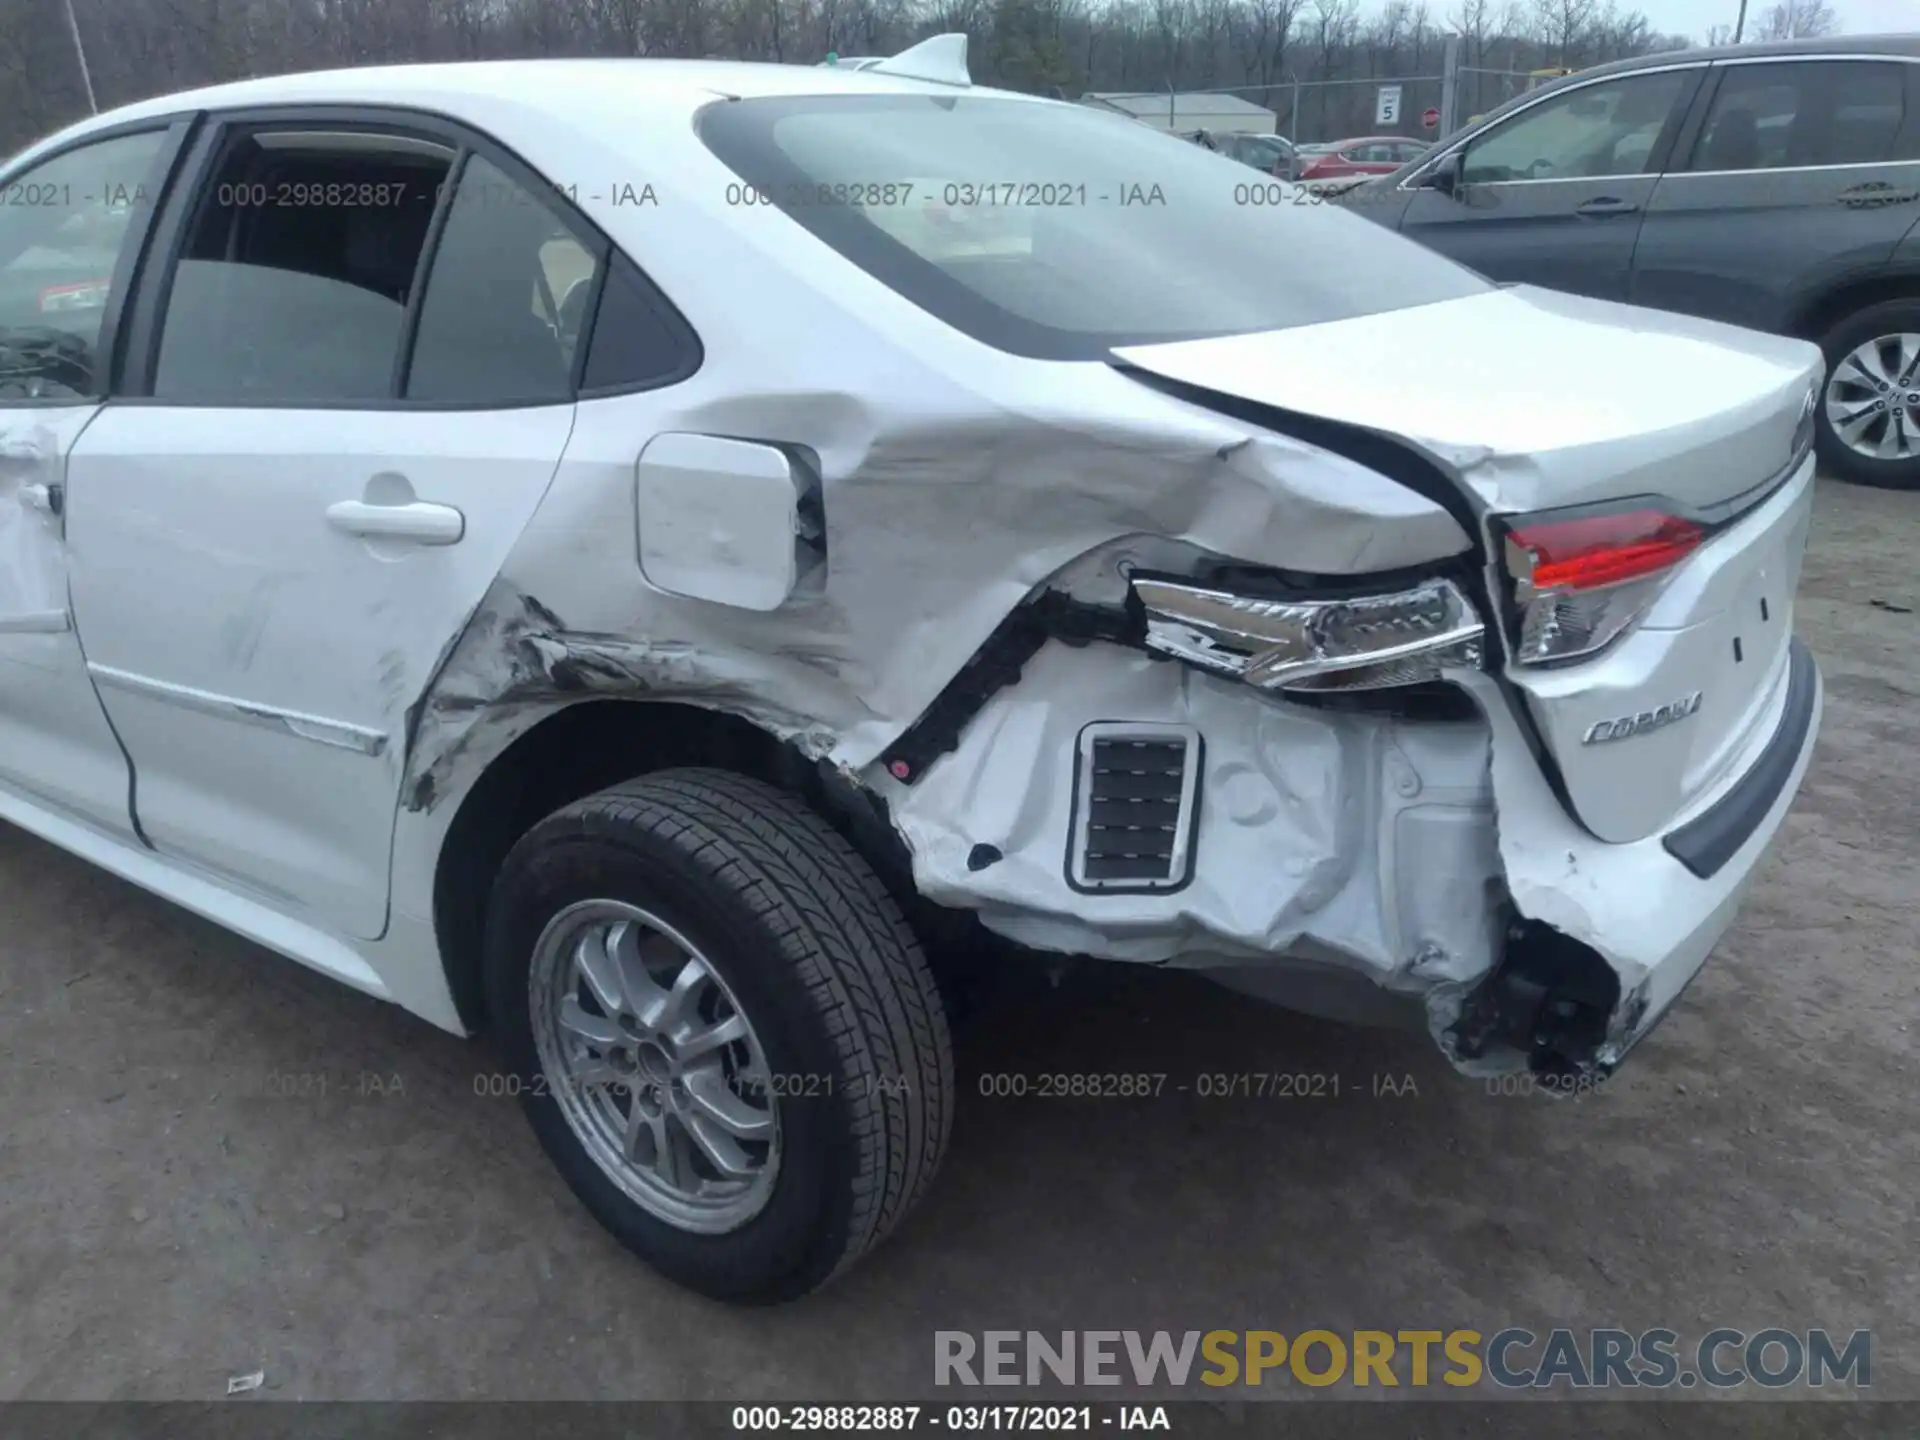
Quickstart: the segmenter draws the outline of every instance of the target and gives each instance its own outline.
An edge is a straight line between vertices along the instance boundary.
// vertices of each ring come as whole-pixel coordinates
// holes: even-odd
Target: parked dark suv
[[[1818,341],[1827,355],[1828,375],[1818,419],[1821,454],[1830,469],[1851,480],[1881,486],[1920,489],[1920,35],[1838,38],[1663,53],[1586,70],[1510,101],[1406,168],[1339,196],[1339,200],[1499,281],[1522,282],[1698,315]],[[1580,356],[1539,357],[1579,384]]]

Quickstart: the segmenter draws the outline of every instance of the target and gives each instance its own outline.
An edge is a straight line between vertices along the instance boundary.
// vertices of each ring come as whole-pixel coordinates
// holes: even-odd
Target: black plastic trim
[[[897,782],[914,785],[933,762],[957,748],[964,729],[998,693],[1020,681],[1024,668],[1050,638],[1078,647],[1097,641],[1138,646],[1139,636],[1128,612],[1089,607],[1050,590],[1031,603],[1024,603],[1009,614],[913,724],[882,752],[880,760]]]
[[[1061,870],[1068,889],[1088,897],[1111,896],[1130,898],[1177,895],[1191,886],[1197,872],[1197,854],[1206,787],[1205,736],[1196,727],[1187,763],[1195,769],[1194,802],[1188,817],[1187,846],[1184,869],[1163,882],[1090,886],[1079,883],[1073,875],[1073,860],[1082,790],[1080,751],[1087,730],[1102,725],[1136,725],[1143,731],[1168,727],[1159,722],[1138,722],[1109,719],[1086,722],[1076,733],[1073,750],[1067,841]]]
[[[1721,870],[1742,847],[1771,810],[1791,776],[1810,732],[1818,687],[1818,668],[1806,646],[1796,637],[1790,642],[1788,688],[1780,725],[1759,759],[1712,808],[1663,838],[1663,847],[1698,878],[1708,879]]]

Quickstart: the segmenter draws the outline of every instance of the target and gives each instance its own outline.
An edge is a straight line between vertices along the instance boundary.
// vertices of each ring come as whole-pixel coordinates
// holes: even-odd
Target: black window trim
[[[394,104],[266,104],[202,113],[203,124],[188,158],[173,176],[163,210],[145,241],[158,260],[142,273],[122,345],[123,363],[110,397],[118,404],[186,409],[251,409],[316,411],[453,413],[541,408],[604,396],[644,393],[684,382],[704,365],[704,347],[690,323],[635,258],[624,251],[547,177],[509,148],[475,126],[432,112]],[[154,396],[153,387],[167,299],[198,206],[233,136],[260,130],[281,130],[305,126],[378,133],[444,145],[455,154],[431,221],[403,320],[388,396],[383,399],[287,401],[283,399],[207,399]],[[594,259],[595,271],[583,329],[575,345],[567,399],[453,401],[412,399],[398,393],[413,356],[421,308],[459,180],[475,154],[544,202]],[[593,327],[616,255],[642,284],[650,306],[672,332],[684,358],[677,370],[640,382],[585,391],[581,388]]]
[[[94,395],[0,398],[0,409],[47,409],[102,404],[115,396],[130,295],[142,279],[142,264],[190,134],[198,119],[197,113],[179,113],[143,117],[85,131],[56,146],[22,157],[21,162],[0,172],[0,189],[53,161],[96,144],[147,134],[159,134],[163,140],[139,186],[149,191],[148,204],[134,213],[118,250],[95,350],[96,380]]]
[[[1758,166],[1740,170],[1694,170],[1689,168],[1703,139],[1711,109],[1730,70],[1752,66],[1827,63],[1904,65],[1903,122],[1895,137],[1895,148],[1920,149],[1920,57],[1847,53],[1805,54],[1726,58],[1713,63],[1711,75],[1696,101],[1696,109],[1662,179],[1669,180],[1874,169],[1895,165],[1920,165],[1920,153],[1911,158],[1786,166]]]

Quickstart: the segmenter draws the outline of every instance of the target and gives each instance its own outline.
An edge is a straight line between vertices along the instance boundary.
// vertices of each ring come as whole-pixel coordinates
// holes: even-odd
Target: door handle
[[[1885,181],[1863,182],[1844,191],[1836,197],[1839,203],[1850,209],[1874,209],[1891,206],[1909,204],[1920,198],[1920,191],[1899,189]]]
[[[63,488],[57,484],[31,483],[22,485],[19,490],[20,501],[29,508],[56,516],[63,512]]]
[[[340,501],[328,507],[327,520],[333,527],[345,533],[363,537],[410,540],[423,545],[450,545],[458,542],[464,535],[464,515],[457,509],[447,505],[418,501],[402,504],[383,505],[357,501]]]
[[[1586,217],[1600,218],[1637,212],[1640,208],[1637,203],[1615,197],[1606,196],[1591,199],[1576,207],[1574,214]]]

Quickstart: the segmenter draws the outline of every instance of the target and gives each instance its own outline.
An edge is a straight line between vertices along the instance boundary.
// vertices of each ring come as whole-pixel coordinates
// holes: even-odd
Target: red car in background
[[[1390,173],[1425,154],[1431,148],[1429,142],[1389,136],[1351,138],[1323,144],[1300,145],[1297,149],[1294,174],[1280,177],[1301,181],[1315,181]]]

